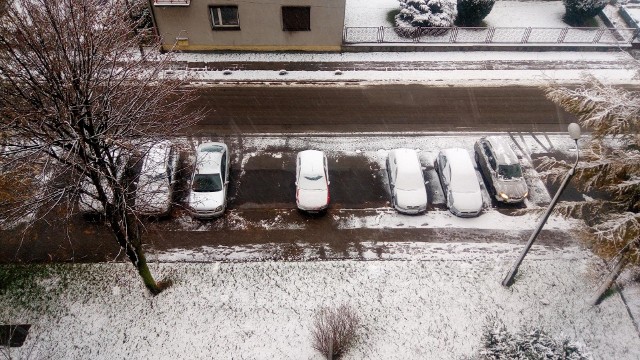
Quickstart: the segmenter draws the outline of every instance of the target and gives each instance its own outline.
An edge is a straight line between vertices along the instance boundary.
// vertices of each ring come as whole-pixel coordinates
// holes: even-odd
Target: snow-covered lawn
[[[565,27],[569,26],[562,20],[565,11],[562,1],[497,1],[490,13],[484,20],[486,26],[495,27]],[[394,26],[396,25],[387,21],[387,15],[390,11],[399,10],[399,4],[397,0],[346,0],[345,27],[362,27]]]
[[[51,359],[113,359],[117,358],[194,359],[320,359],[309,344],[313,312],[323,305],[352,304],[362,319],[361,337],[345,359],[458,359],[478,351],[483,327],[491,316],[499,317],[513,332],[523,326],[544,328],[554,336],[575,341],[596,359],[637,359],[640,355],[640,341],[619,295],[613,295],[597,308],[590,308],[585,303],[596,279],[601,273],[601,262],[585,251],[576,248],[544,252],[525,260],[516,284],[509,289],[502,287],[500,281],[511,262],[515,247],[488,245],[478,256],[470,255],[462,245],[448,257],[423,261],[359,261],[154,264],[151,269],[160,277],[169,276],[175,280],[174,286],[155,298],[147,294],[130,264],[61,265],[49,269],[48,274],[40,274],[0,295],[0,318],[2,322],[33,324],[23,347],[10,349],[14,358]]]

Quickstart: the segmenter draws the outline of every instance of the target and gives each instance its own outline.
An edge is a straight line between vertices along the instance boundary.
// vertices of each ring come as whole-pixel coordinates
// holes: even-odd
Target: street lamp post
[[[525,247],[521,253],[517,261],[513,265],[503,280],[502,285],[506,287],[512,286],[519,267],[539,234],[554,208],[560,196],[573,176],[579,160],[579,152],[578,141],[580,137],[580,129],[579,125],[575,123],[571,123],[568,127],[569,136],[576,142],[576,159],[573,167],[569,170],[562,183],[548,207],[544,215],[540,220],[536,228],[530,237]]]

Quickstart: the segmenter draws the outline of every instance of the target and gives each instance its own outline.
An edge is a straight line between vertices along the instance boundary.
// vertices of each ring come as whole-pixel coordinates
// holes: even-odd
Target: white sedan
[[[296,201],[297,207],[301,210],[311,212],[317,212],[327,209],[330,199],[329,190],[329,179],[327,165],[327,159],[323,152],[315,150],[306,150],[298,153],[296,163]]]
[[[211,218],[222,215],[225,211],[227,200],[227,190],[229,179],[229,160],[228,149],[225,144],[216,142],[208,142],[199,145],[196,152],[196,159],[195,170],[192,176],[189,196],[188,201],[192,215],[197,218]]]

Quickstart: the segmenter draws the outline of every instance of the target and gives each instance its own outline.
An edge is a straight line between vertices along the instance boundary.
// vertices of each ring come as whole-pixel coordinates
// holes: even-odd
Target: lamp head
[[[576,123],[570,123],[568,126],[568,130],[569,134],[572,139],[577,141],[580,137],[581,133],[580,126]]]

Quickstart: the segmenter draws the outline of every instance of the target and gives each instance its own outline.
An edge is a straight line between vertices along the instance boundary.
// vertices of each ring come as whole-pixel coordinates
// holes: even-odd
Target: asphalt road
[[[207,110],[206,118],[187,132],[195,134],[216,136],[232,134],[273,132],[300,133],[326,132],[339,133],[366,132],[461,131],[481,131],[564,132],[568,123],[575,121],[574,117],[546,99],[542,89],[526,87],[481,87],[477,88],[435,87],[417,84],[399,84],[365,85],[347,83],[339,84],[309,85],[279,82],[268,84],[254,85],[248,84],[240,85],[204,86],[197,89],[198,97],[193,106]]]
[[[573,118],[546,99],[541,89],[516,87],[506,88],[456,88],[393,84],[364,86],[351,83],[313,86],[279,83],[268,85],[205,86],[198,89],[199,98],[193,105],[208,110],[206,118],[188,132],[202,136],[231,136],[246,133],[282,132],[292,134],[315,133],[465,131],[564,132]],[[193,248],[200,246],[280,243],[289,244],[312,241],[335,246],[338,253],[344,246],[362,241],[387,241],[393,231],[393,238],[409,241],[428,241],[442,236],[438,230],[412,229],[382,230],[378,229],[338,230],[333,228],[330,213],[321,220],[306,218],[293,209],[293,153],[280,159],[257,156],[245,165],[245,174],[241,177],[236,168],[232,174],[237,181],[230,188],[230,209],[237,209],[258,223],[282,216],[283,212],[273,214],[273,209],[283,209],[288,220],[315,224],[311,231],[251,229],[247,231],[225,230],[226,224],[235,220],[226,218],[213,222],[208,231],[191,231],[189,225],[185,231],[178,231],[170,222],[147,223],[145,239],[157,249],[167,249],[178,246]],[[23,261],[102,261],[115,259],[119,251],[112,236],[100,222],[87,223],[83,218],[77,217],[68,227],[55,223],[55,217],[24,232],[20,230],[2,232],[3,246],[0,250],[0,262]],[[333,208],[360,209],[387,205],[389,198],[383,183],[369,176],[381,171],[374,164],[355,158],[332,165],[333,190]],[[470,229],[457,232],[459,239],[483,241],[504,240],[505,234]],[[174,216],[179,221],[189,217],[178,207]],[[557,234],[546,237],[548,242],[562,241]],[[362,179],[362,182],[344,182],[339,179]],[[515,241],[520,241],[524,234],[511,235]]]

